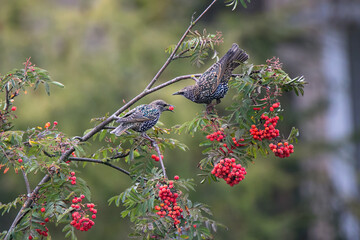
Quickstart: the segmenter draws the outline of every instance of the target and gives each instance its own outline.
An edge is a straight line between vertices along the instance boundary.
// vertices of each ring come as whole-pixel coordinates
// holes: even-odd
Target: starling
[[[219,61],[214,64],[201,75],[197,80],[195,85],[190,85],[175,93],[172,95],[182,95],[188,99],[196,103],[204,103],[208,105],[207,109],[211,106],[211,102],[216,98],[216,104],[220,104],[220,99],[224,97],[228,90],[228,82],[231,77],[233,70],[248,59],[248,54],[243,50],[234,42],[232,46],[228,51]]]
[[[137,132],[140,132],[146,135],[145,132],[154,126],[157,122],[160,116],[163,111],[172,111],[173,106],[169,104],[162,100],[156,100],[148,104],[140,105],[130,111],[125,115],[123,117],[119,117],[116,122],[121,123],[115,129],[110,132],[118,136],[119,136],[125,132],[126,130],[131,129]]]

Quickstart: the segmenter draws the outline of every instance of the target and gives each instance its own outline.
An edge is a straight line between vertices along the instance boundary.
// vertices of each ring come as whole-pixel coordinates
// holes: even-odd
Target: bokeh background
[[[295,147],[295,154],[288,159],[260,158],[248,167],[245,181],[232,188],[224,183],[197,185],[197,191],[190,193],[192,199],[210,205],[216,219],[228,227],[219,229],[215,239],[325,239],[360,239],[359,177],[360,161],[359,133],[360,119],[360,101],[357,94],[360,89],[360,2],[348,0],[293,1],[289,0],[253,0],[246,10],[239,6],[234,12],[221,0],[208,12],[194,29],[201,31],[206,28],[208,32],[222,31],[225,43],[217,48],[221,56],[235,41],[250,54],[250,63],[259,64],[274,56],[278,56],[284,64],[284,69],[293,76],[304,75],[309,84],[305,87],[305,96],[297,97],[290,95],[282,97],[282,105],[286,107],[285,120],[279,123],[283,132],[287,133],[293,125],[300,129],[299,143]],[[176,43],[187,27],[194,12],[200,13],[210,1],[177,0],[31,0],[0,0],[0,72],[4,74],[14,68],[20,68],[28,56],[38,66],[48,70],[54,80],[64,83],[66,87],[61,89],[54,86],[49,98],[42,89],[17,97],[16,102],[18,118],[15,123],[16,128],[24,129],[34,126],[42,126],[48,121],[58,121],[60,130],[71,136],[82,135],[85,129],[92,127],[89,119],[113,112],[141,91],[152,78],[168,57],[164,50],[171,44]],[[128,178],[104,166],[88,165],[77,174],[87,180],[92,193],[92,201],[99,205],[95,228],[85,233],[78,233],[79,239],[128,239],[130,223],[120,216],[121,209],[107,203],[107,199],[121,192],[131,184]],[[197,164],[202,157],[198,144],[203,136],[199,134],[193,138],[176,135],[190,147],[189,151],[172,150],[164,153],[169,176],[178,175],[183,178],[193,178],[199,183]],[[176,106],[175,114],[164,114],[161,119],[165,126],[172,126],[192,119],[196,113],[203,111],[203,106],[193,104],[184,98],[170,94],[193,81],[188,80],[173,85],[143,99],[138,103],[144,103],[161,98]],[[26,190],[20,176],[9,172],[0,176],[0,202],[7,202]],[[160,83],[180,75],[204,71],[210,65],[211,60],[199,69],[185,60],[177,60],[168,67],[160,79]],[[17,212],[13,211],[0,217],[0,231],[7,230]],[[49,224],[54,239],[64,239],[60,229]],[[231,101],[231,96],[227,96],[218,107],[221,113]],[[98,147],[94,141],[92,149]]]

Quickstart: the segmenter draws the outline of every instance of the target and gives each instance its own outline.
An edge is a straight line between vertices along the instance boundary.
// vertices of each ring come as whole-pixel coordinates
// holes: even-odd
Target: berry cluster
[[[280,102],[277,102],[273,104],[269,109],[271,112],[273,111],[280,106]]]
[[[75,172],[71,171],[73,172],[70,172],[71,177],[70,175],[68,179],[71,180],[71,184],[74,185],[76,184],[76,179]]]
[[[245,168],[240,165],[242,164],[236,164],[234,158],[228,159],[230,158],[224,158],[226,159],[221,159],[215,166],[211,172],[214,175],[219,178],[223,178],[226,182],[228,185],[233,186],[238,183],[244,179],[247,172],[246,172]]]
[[[155,210],[157,210],[156,214],[160,216],[161,217],[169,216],[170,217],[174,220],[174,225],[176,225],[180,223],[180,218],[182,218],[182,214],[183,210],[180,206],[177,205],[176,199],[177,199],[179,195],[176,190],[175,190],[173,185],[173,181],[169,181],[169,185],[163,185],[159,187],[159,193],[158,195],[161,201],[160,206],[155,206]]]
[[[206,136],[206,138],[210,140],[210,141],[214,141],[215,140],[219,142],[226,137],[225,136],[225,135],[223,131],[222,130],[221,128],[219,131],[215,131],[215,132]]]
[[[237,140],[235,139],[237,138],[233,137],[232,140],[236,148],[237,147],[244,146],[247,144],[242,144],[238,142],[240,141],[241,142],[246,141],[242,138],[241,138]]]
[[[294,146],[285,141],[284,143],[280,142],[277,145],[272,143],[269,144],[270,149],[274,152],[275,156],[282,158],[289,157],[292,152],[293,154],[294,150]]]
[[[48,121],[44,126],[44,128],[48,129],[51,125],[50,121],[49,123]],[[56,121],[53,122],[54,127],[58,125],[58,122]]]
[[[87,211],[91,212],[92,214],[91,218],[95,220],[97,211],[94,207],[96,206],[92,203],[89,203],[85,205],[81,203],[82,201],[85,197],[86,196],[82,195],[79,197],[75,197],[72,199],[72,203],[74,203],[70,206],[75,209],[76,209],[72,214],[72,218],[73,220],[69,223],[77,229],[81,231],[88,231],[95,224],[92,220],[87,217]]]
[[[160,161],[160,157],[154,154],[152,154],[151,157],[153,159],[156,161]],[[162,160],[164,158],[162,154],[161,157]]]
[[[236,140],[236,138],[234,137],[232,138],[234,145],[231,145],[229,149],[229,146],[225,143],[223,144],[222,147],[219,148],[225,155],[226,153],[226,151],[222,148],[223,147],[227,149],[227,153],[233,153],[233,151],[231,151],[237,147],[244,146],[247,144],[240,144],[239,141],[245,141],[245,140],[241,138],[241,139]]]
[[[250,133],[253,137],[256,141],[257,140],[261,141],[262,139],[266,139],[270,140],[274,138],[279,136],[279,130],[275,128],[279,119],[278,115],[272,118],[271,118],[263,114],[261,117],[262,120],[265,120],[264,126],[264,130],[259,129],[254,125],[251,126]]]
[[[45,225],[45,230],[37,229],[36,230],[38,234],[43,236],[46,237],[48,236],[48,229]],[[32,237],[30,234],[29,239],[32,239]]]
[[[40,236],[42,236],[47,237],[48,235],[48,231],[49,231],[47,227],[45,225],[48,221],[49,223],[49,219],[48,217],[44,219],[44,222],[41,222],[40,225],[44,226],[45,230],[39,229],[35,229]],[[43,206],[40,210],[41,213],[44,213],[46,210]],[[28,238],[30,239],[30,240],[34,238],[30,235],[29,236]]]

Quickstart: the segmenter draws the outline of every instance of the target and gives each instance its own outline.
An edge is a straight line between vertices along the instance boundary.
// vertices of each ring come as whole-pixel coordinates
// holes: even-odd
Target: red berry
[[[155,161],[160,161],[160,159],[157,155],[155,158]]]
[[[71,177],[72,176],[75,176],[75,172],[70,172]]]
[[[43,206],[40,211],[43,212],[45,212],[45,208]]]
[[[11,111],[16,111],[17,107],[15,106],[14,105],[11,109]]]
[[[53,123],[55,126],[59,124],[57,123],[59,122],[55,121]]]
[[[169,110],[171,111],[175,108],[173,106],[169,106]]]
[[[30,234],[28,238],[30,240],[32,240],[33,238]]]
[[[45,218],[45,220],[43,221],[48,222],[49,220],[49,218]]]
[[[18,158],[18,162],[21,163],[24,161],[20,158],[19,160]]]
[[[83,194],[79,197],[82,199],[86,198],[85,197]]]
[[[94,213],[92,216],[92,219],[96,219],[96,215]]]
[[[175,177],[174,175],[174,180],[178,180],[179,178],[179,176],[177,174]]]
[[[198,226],[195,224],[192,226],[195,228]]]

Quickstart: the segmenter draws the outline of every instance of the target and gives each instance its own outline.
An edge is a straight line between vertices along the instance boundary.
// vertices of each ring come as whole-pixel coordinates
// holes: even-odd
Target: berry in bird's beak
[[[174,106],[170,105],[168,109],[171,111],[175,110],[174,109]]]

